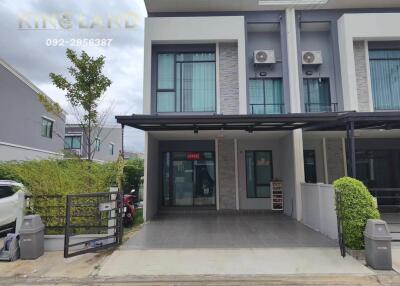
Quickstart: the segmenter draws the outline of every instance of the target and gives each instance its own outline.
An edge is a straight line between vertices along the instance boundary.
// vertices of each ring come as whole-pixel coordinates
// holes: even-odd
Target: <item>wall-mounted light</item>
[[[259,75],[260,77],[264,77],[267,76],[267,72],[260,72]]]
[[[313,72],[309,70],[304,73],[308,76],[312,76],[313,74]]]

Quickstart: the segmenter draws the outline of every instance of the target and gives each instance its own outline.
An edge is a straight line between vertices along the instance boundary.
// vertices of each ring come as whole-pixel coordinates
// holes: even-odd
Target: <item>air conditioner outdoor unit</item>
[[[254,53],[254,64],[272,64],[276,63],[275,55],[274,50],[255,50]]]
[[[303,65],[319,65],[323,63],[322,54],[322,52],[320,51],[303,51],[302,54],[302,61]]]

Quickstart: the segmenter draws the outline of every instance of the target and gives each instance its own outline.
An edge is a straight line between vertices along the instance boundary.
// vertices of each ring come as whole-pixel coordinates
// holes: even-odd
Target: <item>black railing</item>
[[[377,199],[378,206],[381,210],[394,211],[400,212],[400,188],[369,188],[370,193]]]
[[[284,104],[250,104],[250,108],[251,114],[281,114],[285,113],[284,106]]]
[[[341,192],[337,190],[335,190],[335,202],[337,219],[338,239],[339,247],[341,254],[342,258],[346,256],[346,254],[344,239],[343,227],[342,210],[342,201]]]
[[[338,104],[336,103],[327,104],[321,103],[305,103],[305,112],[337,112],[338,110]]]

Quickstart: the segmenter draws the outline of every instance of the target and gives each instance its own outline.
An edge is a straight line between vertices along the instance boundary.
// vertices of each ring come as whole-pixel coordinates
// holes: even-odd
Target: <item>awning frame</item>
[[[380,112],[358,112],[350,111],[347,112],[304,113],[268,115],[219,115],[221,114],[201,115],[197,114],[149,115],[116,116],[117,122],[121,124],[123,129],[128,126],[146,131],[193,131],[195,134],[202,130],[242,130],[250,133],[258,131],[291,131],[297,129],[302,129],[305,131],[346,131],[346,135],[347,153],[346,151],[348,175],[351,177],[356,177],[355,136],[354,135],[356,129],[382,129],[387,130],[396,129],[400,129],[400,111]]]

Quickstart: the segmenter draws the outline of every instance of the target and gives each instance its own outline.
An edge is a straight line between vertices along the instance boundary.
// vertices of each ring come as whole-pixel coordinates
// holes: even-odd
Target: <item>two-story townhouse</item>
[[[121,128],[118,126],[103,126],[92,131],[91,146],[91,152],[93,161],[102,162],[113,161],[117,160],[119,153],[122,149],[122,139]],[[83,158],[87,158],[88,152],[88,138],[86,133],[80,124],[66,124],[65,129],[64,149],[68,152],[70,152]]]
[[[272,209],[271,194],[271,180],[281,180],[283,187],[283,212],[301,220],[302,208],[302,183],[331,183],[337,178],[348,175],[362,179],[377,197],[380,207],[396,208],[400,203],[396,197],[400,184],[400,142],[398,138],[400,95],[400,2],[388,0],[375,1],[357,0],[296,0],[290,1],[256,0],[243,1],[147,0],[148,17],[145,22],[143,115],[117,116],[117,121],[123,125],[145,130],[144,217],[149,221],[160,209],[177,207],[214,209],[219,211],[268,210]]]
[[[65,124],[65,112],[58,116],[46,111],[43,105],[38,98],[38,94],[45,95],[43,91],[39,90],[35,85],[4,60],[0,59],[0,161],[13,161],[41,159],[50,158],[62,158]]]

